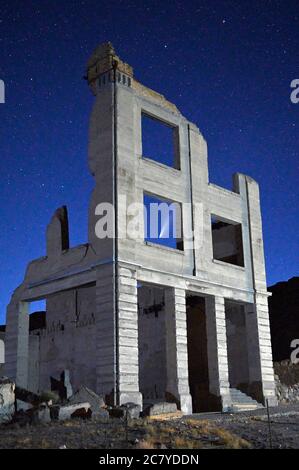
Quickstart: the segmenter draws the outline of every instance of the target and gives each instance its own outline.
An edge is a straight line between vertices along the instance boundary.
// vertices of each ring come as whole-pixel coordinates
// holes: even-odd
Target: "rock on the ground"
[[[137,419],[140,417],[141,409],[140,405],[130,402],[129,402],[119,406],[109,408],[109,414],[112,418],[133,419]]]
[[[33,406],[32,404],[24,402],[25,401],[19,400],[17,398],[16,403],[17,412],[18,411],[26,411],[32,408]]]
[[[105,407],[105,403],[103,397],[98,395],[90,389],[82,385],[79,390],[70,397],[69,403],[73,404],[77,404],[84,403],[88,402],[90,405],[93,417],[96,416],[103,416],[108,414],[103,408]]]
[[[292,385],[288,385],[282,382],[277,374],[276,376],[275,374],[275,386],[276,396],[279,402],[284,404],[293,403],[291,404],[299,403],[299,383],[293,383]]]
[[[71,414],[71,418],[77,418],[86,419],[90,419],[92,415],[92,412],[90,408],[78,408]]]
[[[11,421],[15,411],[15,385],[10,379],[6,378],[0,378],[0,424],[5,423]]]
[[[138,419],[140,416],[141,410],[141,406],[137,404],[130,402],[124,404],[120,407],[124,408],[127,414],[128,418],[133,419]]]
[[[158,402],[160,403],[155,403],[146,407],[143,412],[144,417],[145,416],[153,416],[172,413],[176,413],[177,411],[177,406],[175,403],[163,402]]]
[[[44,423],[48,423],[51,421],[50,410],[49,406],[45,403],[43,403],[38,406],[30,409],[25,412],[29,419],[29,423],[32,424]],[[22,414],[21,416],[20,414],[21,418],[22,420]]]
[[[91,406],[89,403],[85,402],[86,403],[74,404],[63,406],[55,405],[50,408],[51,412],[51,419],[57,419],[60,421],[68,420],[72,418],[78,417],[83,418],[87,418],[91,417]]]
[[[30,391],[25,389],[18,386],[16,386],[15,389],[15,395],[17,400],[26,403],[36,406],[41,402],[40,396]]]
[[[50,410],[50,409],[47,404],[41,404],[38,409],[37,412],[37,420],[40,422],[44,423],[48,423],[51,421]]]

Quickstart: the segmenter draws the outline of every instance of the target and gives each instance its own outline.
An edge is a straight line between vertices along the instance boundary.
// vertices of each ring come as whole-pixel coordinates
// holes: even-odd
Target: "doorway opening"
[[[249,375],[248,350],[247,343],[246,321],[245,308],[243,304],[226,300],[225,303],[226,329],[229,378],[230,387],[239,389],[241,391],[247,393],[248,391]]]
[[[165,304],[165,289],[154,285],[139,284],[138,289],[138,329],[139,363],[139,389],[143,396],[144,403],[148,402],[165,401],[167,382],[166,343]]]
[[[187,330],[188,361],[189,383],[190,391],[192,399],[193,411],[195,413],[215,410],[215,406],[213,398],[210,393],[209,388],[209,374],[208,355],[207,340],[206,317],[205,298],[197,295],[189,294],[186,298]]]

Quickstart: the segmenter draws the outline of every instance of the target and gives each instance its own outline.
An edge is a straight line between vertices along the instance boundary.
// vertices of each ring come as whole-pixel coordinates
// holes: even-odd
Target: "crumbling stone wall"
[[[87,386],[94,390],[96,386],[96,370],[95,353],[96,345],[95,318],[95,287],[91,286],[56,294],[47,299],[46,328],[41,330],[35,330],[33,334],[35,338],[30,337],[29,348],[30,352],[29,381],[29,386],[32,391],[50,390],[50,377],[59,378],[62,371],[66,369],[70,371],[71,382],[75,390],[81,385]],[[37,360],[38,350],[40,355]]]

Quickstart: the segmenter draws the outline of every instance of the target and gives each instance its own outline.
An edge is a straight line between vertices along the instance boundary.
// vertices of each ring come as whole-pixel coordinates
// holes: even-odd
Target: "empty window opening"
[[[164,293],[165,289],[150,285],[139,285],[138,292],[138,335],[139,357],[139,383],[140,391],[143,396],[144,403],[159,400],[165,401],[167,382],[166,343],[165,303]]]
[[[31,314],[37,312],[41,312],[45,313],[46,309],[46,301],[44,298],[43,300],[35,301],[30,302],[29,307],[29,313]]]
[[[213,215],[211,219],[212,231],[213,253],[213,259],[235,265],[244,267],[243,241],[242,240],[242,225],[238,223],[224,221]]]
[[[159,163],[178,169],[180,169],[179,146],[178,128],[170,125],[162,121],[152,117],[142,112],[142,153],[143,157],[151,159]]]
[[[29,304],[29,309],[30,319],[29,317],[30,325],[29,327],[30,331],[31,331],[43,328],[47,327],[46,326],[46,300],[44,299],[45,300],[34,301]]]
[[[183,250],[183,236],[182,213],[182,209],[181,204],[173,201],[144,193],[144,235],[145,241],[162,245],[179,250]]]

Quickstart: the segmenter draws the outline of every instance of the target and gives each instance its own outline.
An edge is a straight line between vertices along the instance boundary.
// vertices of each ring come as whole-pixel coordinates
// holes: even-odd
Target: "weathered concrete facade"
[[[185,413],[198,409],[212,408],[227,409],[232,404],[231,389],[238,388],[263,404],[267,398],[274,405],[275,398],[261,219],[258,184],[248,176],[238,174],[234,175],[233,192],[209,183],[206,143],[198,128],[184,117],[176,107],[159,94],[143,86],[134,79],[132,68],[117,57],[111,45],[107,44],[97,48],[88,63],[87,81],[95,96],[90,122],[89,145],[89,167],[95,181],[89,212],[89,239],[86,245],[69,248],[67,213],[65,208],[56,211],[47,229],[47,255],[30,263],[22,284],[14,293],[7,310],[6,345],[6,375],[16,380],[19,385],[37,390],[50,388],[49,378],[58,376],[62,370],[69,369],[73,386],[85,385],[104,395],[115,403],[136,402],[142,404],[142,400],[163,399],[174,400]],[[143,236],[128,238],[126,228],[132,218],[126,207],[136,202],[143,204],[145,192],[186,206],[182,223],[193,227],[194,237],[191,242],[183,237],[180,249],[146,242]],[[172,168],[143,156],[141,122],[143,113],[171,127],[175,135],[176,165]],[[37,339],[29,342],[29,325],[28,302],[47,298],[46,328],[35,334]],[[113,204],[115,211],[112,238],[99,239],[94,231],[100,215],[96,209],[101,201]],[[240,353],[242,358],[242,372],[233,365]],[[200,348],[192,331],[188,324],[198,328]]]

